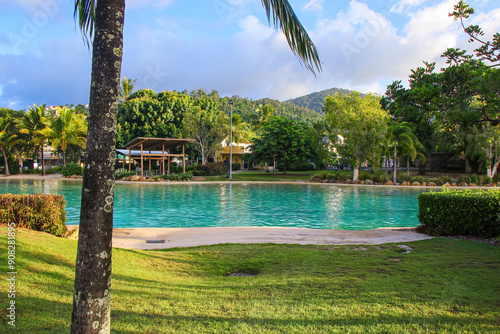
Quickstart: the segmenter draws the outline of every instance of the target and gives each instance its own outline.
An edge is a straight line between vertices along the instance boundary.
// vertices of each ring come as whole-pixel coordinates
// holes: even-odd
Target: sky
[[[472,51],[478,44],[470,44],[458,21],[448,17],[458,0],[288,0],[318,49],[323,69],[316,76],[306,70],[290,50],[282,33],[269,25],[260,0],[126,0],[122,76],[136,80],[136,89],[150,88],[158,92],[166,90],[217,90],[221,96],[236,95],[253,99],[268,98],[285,100],[334,87],[383,94],[388,84],[396,80],[406,83],[411,70],[423,65],[423,61],[437,62],[439,68],[445,66],[444,59],[439,56],[449,47],[458,47]],[[85,44],[74,20],[74,0],[0,0],[0,106],[17,110],[26,109],[33,105],[87,104],[89,99],[90,75],[92,53]],[[485,39],[491,40],[494,33],[500,32],[500,0],[470,0],[466,2],[477,11],[466,23],[480,25],[485,33]]]

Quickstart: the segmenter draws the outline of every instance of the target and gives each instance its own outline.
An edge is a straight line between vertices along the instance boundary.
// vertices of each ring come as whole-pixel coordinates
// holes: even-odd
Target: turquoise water
[[[396,227],[419,226],[417,195],[424,190],[405,188],[359,187],[343,187],[332,185],[290,184],[196,184],[181,183],[177,184],[117,184],[115,194],[114,227],[205,227],[228,226],[270,226],[357,230],[370,229],[381,227]],[[67,224],[78,224],[80,209],[81,182],[58,180],[1,180],[0,185],[0,193],[52,193],[64,195],[67,202]]]

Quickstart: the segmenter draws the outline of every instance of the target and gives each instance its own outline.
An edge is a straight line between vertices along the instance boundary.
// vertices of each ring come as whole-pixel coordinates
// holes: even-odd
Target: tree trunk
[[[10,176],[10,173],[8,167],[8,163],[6,155],[4,150],[2,146],[1,150],[3,155],[5,167],[5,176]]]
[[[284,174],[286,174],[286,163],[284,163]]]
[[[41,152],[42,168],[42,177],[45,176],[45,170],[44,153],[44,146],[42,142],[41,147]]]
[[[396,142],[395,144],[394,153],[393,170],[393,183],[396,184],[397,176],[397,157]]]
[[[88,120],[88,130],[82,193],[78,250],[76,264],[71,333],[110,333],[110,294],[114,189],[115,185],[114,176],[116,137],[116,128],[118,105],[118,96],[123,44],[124,0],[98,0],[95,19],[90,96],[90,114]]]
[[[410,164],[409,156],[407,156],[407,176],[409,176],[409,162]]]
[[[356,167],[355,166],[351,167],[353,168],[353,181],[358,181],[359,179],[359,175],[360,167]]]

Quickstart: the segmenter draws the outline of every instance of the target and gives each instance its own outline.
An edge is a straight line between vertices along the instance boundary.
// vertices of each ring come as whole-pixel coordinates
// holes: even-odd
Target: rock
[[[372,180],[367,179],[366,181],[365,179],[365,184],[369,185],[373,185],[374,184]]]
[[[140,179],[141,178],[137,175],[133,175],[130,177],[130,181],[139,181]]]
[[[358,183],[361,184],[366,184],[365,180],[362,180]]]
[[[323,183],[328,183],[328,180],[327,179],[323,179],[322,182]]]
[[[413,186],[418,186],[422,185],[418,182],[416,181],[411,184]]]
[[[432,182],[430,182],[426,185],[429,186],[436,186],[436,183]]]
[[[150,182],[155,182],[157,181],[153,178],[148,178],[147,181]]]
[[[469,183],[469,187],[476,187],[478,186],[474,183]]]
[[[361,182],[358,180],[354,181],[352,181],[352,184],[358,184]]]
[[[139,179],[139,181],[143,181],[141,182],[146,181],[146,177],[142,176],[140,176]]]
[[[428,183],[424,182],[420,185],[423,186],[427,186],[427,184]]]
[[[489,184],[484,184],[485,187],[491,187],[492,185],[488,183]]]
[[[391,181],[387,181],[389,182],[385,182],[384,185],[391,185],[391,186],[395,184]]]
[[[403,181],[401,185],[404,186],[410,186],[411,185],[409,181]]]
[[[71,175],[70,178],[77,178],[77,175]]]
[[[344,182],[347,184],[352,184],[353,181],[350,179],[349,179]]]
[[[328,179],[328,183],[334,183],[334,179]]]
[[[446,187],[450,187],[452,185],[448,182],[447,182],[443,185]]]
[[[452,183],[451,185],[452,187],[456,187],[458,185],[456,183]]]
[[[318,183],[322,182],[321,181],[321,179],[319,178],[315,178],[314,177],[313,182]]]
[[[469,185],[465,182],[463,182],[459,183],[460,188],[461,187],[465,187],[463,186],[467,187]]]

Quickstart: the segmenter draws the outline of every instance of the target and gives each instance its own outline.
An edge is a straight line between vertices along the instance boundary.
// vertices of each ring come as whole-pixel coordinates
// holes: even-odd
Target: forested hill
[[[351,92],[347,89],[335,88],[325,90],[321,91],[312,93],[304,96],[293,99],[288,100],[283,103],[292,103],[300,107],[309,108],[307,109],[313,110],[318,113],[323,114],[322,107],[323,107],[325,98],[329,95],[333,95],[336,93],[341,93],[348,94]]]

